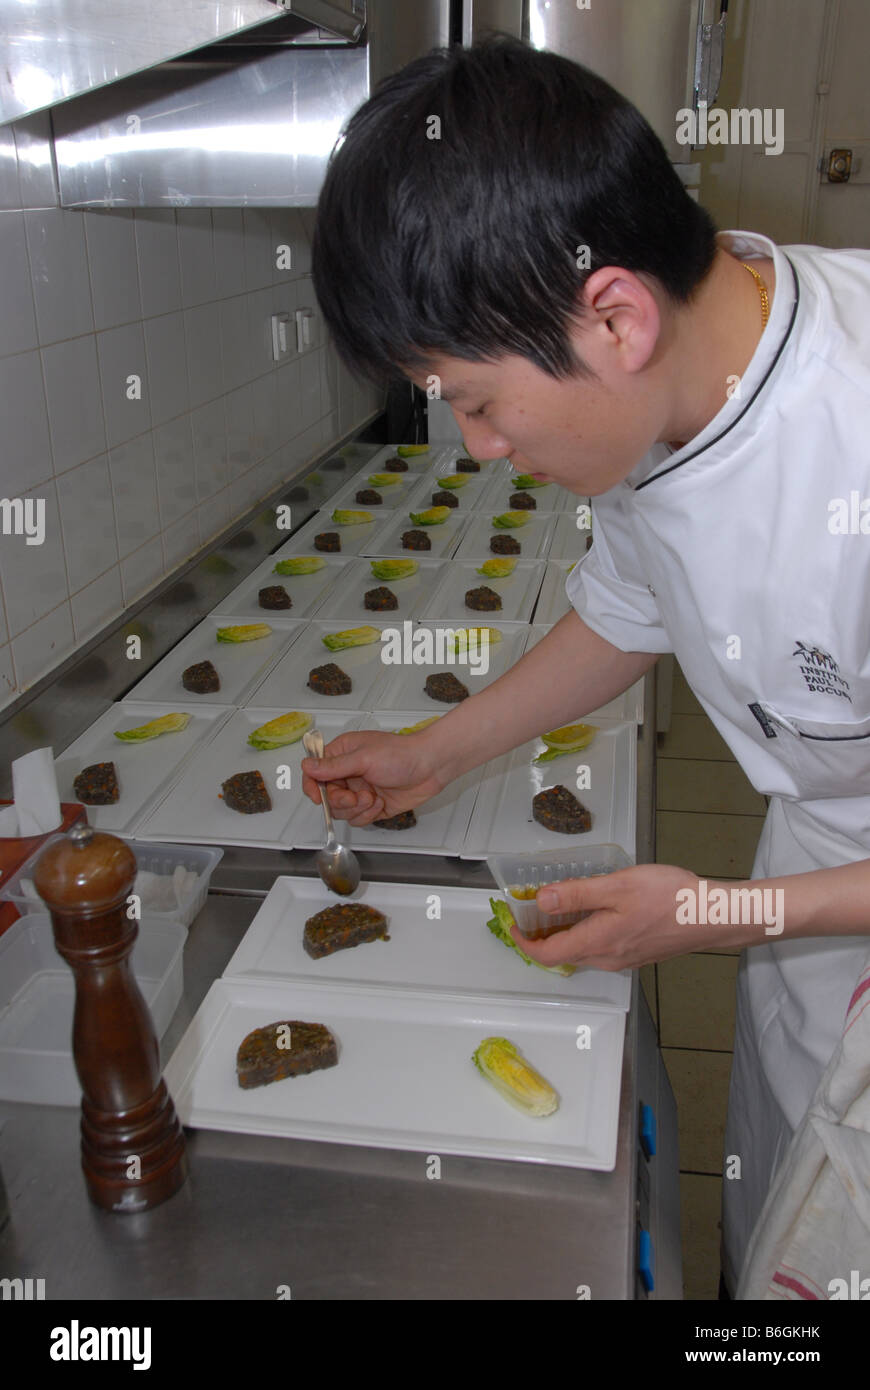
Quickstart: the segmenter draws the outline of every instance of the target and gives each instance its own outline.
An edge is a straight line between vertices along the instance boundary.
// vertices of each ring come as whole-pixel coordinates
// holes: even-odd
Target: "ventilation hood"
[[[394,0],[355,0],[358,24],[362,13],[366,23],[356,43],[292,15],[171,62],[163,63],[96,92],[66,102],[51,111],[61,204],[68,207],[90,208],[315,206],[331,151],[347,118],[365,101],[381,78],[449,39],[450,0],[419,0],[397,7]],[[314,9],[314,0],[298,0],[299,9]]]
[[[0,33],[3,39],[3,61],[0,67],[0,125],[25,116],[219,41],[291,14],[341,40],[354,42],[363,27],[364,6],[349,0],[0,0]]]

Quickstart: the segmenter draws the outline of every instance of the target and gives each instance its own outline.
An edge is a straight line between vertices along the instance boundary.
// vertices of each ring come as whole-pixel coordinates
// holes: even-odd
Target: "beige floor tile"
[[[675,663],[672,690],[672,716],[676,714],[705,714],[703,708],[690,688],[679,666]]]
[[[655,965],[646,965],[640,968],[640,983],[647,1001],[654,1023],[658,1024],[657,998]]]
[[[664,864],[671,864],[686,868],[703,878],[749,878],[754,858],[764,821],[764,816],[733,815],[668,811],[658,811],[656,815],[656,862]]]
[[[679,1132],[679,1169],[721,1176],[725,1125],[732,1055],[724,1053],[664,1048],[662,1054],[677,1104]]]
[[[735,1019],[735,988],[738,960],[732,956],[697,953],[660,962],[658,968],[659,1033],[661,1046],[728,1051],[733,1049]]]
[[[739,764],[718,762],[712,765],[710,760],[658,757],[656,769],[657,809],[684,812],[766,815],[765,797],[755,791]]]
[[[734,761],[733,754],[705,714],[676,714],[672,717],[670,729],[658,741],[658,757],[664,757],[690,759],[694,758],[723,761]]]
[[[721,1216],[721,1178],[689,1174],[680,1174],[682,1252],[683,1256],[683,1291],[685,1300],[717,1300],[720,1268]]]

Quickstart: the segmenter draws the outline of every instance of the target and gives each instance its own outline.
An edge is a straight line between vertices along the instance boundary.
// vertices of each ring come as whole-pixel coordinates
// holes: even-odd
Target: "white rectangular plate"
[[[481,561],[454,559],[420,615],[424,619],[446,620],[464,625],[487,625],[491,622],[529,622],[545,571],[545,562],[532,560],[518,560],[512,573],[504,578],[487,577],[477,573]],[[465,602],[466,591],[483,586],[492,589],[502,599],[502,608],[494,612],[483,612],[468,607]]]
[[[222,610],[210,615],[170,651],[129,693],[130,698],[170,702],[179,699],[196,704],[238,705],[262,678],[268,669],[287,651],[303,630],[303,623],[283,613],[268,613],[254,609],[243,615]],[[220,677],[220,690],[200,695],[186,690],[182,684],[182,673],[187,667],[206,660],[211,661]],[[272,629],[270,635],[250,641],[235,643],[217,641],[217,629],[230,626],[264,623]]]
[[[343,527],[331,521],[333,507],[329,506],[318,512],[297,531],[273,556],[273,561],[286,556],[302,554],[323,554],[325,558],[329,556],[353,556],[364,552],[365,547],[370,547],[374,536],[383,528],[385,519],[377,515],[371,523]],[[342,549],[338,552],[318,552],[314,545],[314,537],[323,532],[338,532]],[[370,510],[356,507],[351,510]],[[373,517],[378,509],[372,509]]]
[[[331,652],[323,643],[323,636],[354,626],[362,626],[365,619],[358,622],[343,621],[323,622],[318,618],[305,625],[304,632],[287,655],[270,670],[261,684],[248,696],[248,703],[267,707],[283,705],[285,709],[360,710],[379,704],[381,690],[389,679],[393,669],[382,662],[383,645],[381,641]],[[310,689],[307,682],[312,668],[335,663],[352,679],[351,693],[339,696],[324,696]],[[380,615],[368,614],[366,625],[382,629],[389,624],[372,620]]]
[[[138,828],[137,835],[141,839],[181,841],[187,843],[245,844],[284,849],[295,847],[286,830],[303,796],[300,763],[306,755],[301,741],[270,751],[255,749],[247,744],[248,735],[257,727],[294,709],[291,703],[278,708],[252,708],[235,711],[201,758],[193,758],[175,787]],[[220,796],[222,782],[235,774],[256,769],[262,774],[272,802],[272,811],[252,814],[239,813],[225,806]],[[358,723],[359,714],[338,712],[326,713],[313,714],[326,742]],[[278,768],[284,766],[290,768],[290,787],[278,789]],[[318,846],[324,842],[322,813]],[[311,707],[295,707],[312,714]]]
[[[338,580],[349,563],[349,556],[321,554],[313,549],[308,553],[324,561],[323,568],[311,574],[301,575],[275,574],[275,565],[279,560],[294,558],[296,552],[285,554],[276,553],[263,562],[251,575],[220,603],[220,612],[226,614],[257,614],[259,620],[270,622],[272,617],[283,617],[292,620],[306,618],[316,612]],[[282,585],[291,599],[292,607],[287,609],[266,609],[259,607],[258,590],[273,585]]]
[[[410,456],[403,461],[408,465],[407,474],[418,476],[437,466],[440,470],[442,457],[446,456],[449,452],[443,445],[432,444],[426,453]],[[370,463],[365,466],[365,475],[379,471],[390,471],[388,461],[396,455],[397,446],[392,444],[386,446],[373,456]]]
[[[582,1007],[555,1008],[542,1004],[359,989],[354,993],[287,981],[268,985],[224,978],[215,982],[166,1069],[165,1078],[182,1122],[197,1127],[438,1153],[510,1159],[610,1171],[615,1163],[625,1014]],[[325,1024],[337,1038],[338,1066],[246,1091],[238,1086],[235,1071],[237,1049],[249,1031],[273,1022],[298,1019]],[[560,1109],[550,1117],[532,1118],[512,1108],[478,1072],[470,1057],[486,1036],[508,1036],[559,1093]],[[577,1028],[585,1024],[591,1029],[589,1049],[577,1049]]]
[[[380,530],[368,541],[360,552],[367,556],[410,556],[414,558],[445,558],[453,555],[469,523],[470,513],[463,514],[457,508],[445,522],[431,526],[416,527],[411,521],[407,511],[385,518]],[[404,549],[401,538],[404,531],[420,529],[429,536],[432,548],[428,551],[413,551]]]
[[[473,695],[485,688],[516,663],[524,652],[530,629],[524,624],[502,624],[486,623],[502,633],[502,641],[488,645],[488,670],[483,674],[477,674],[480,668],[459,660],[455,654],[452,662],[435,660],[430,664],[391,665],[385,668],[390,674],[377,706],[389,710],[424,708],[431,714],[445,713],[455,707],[430,697],[425,691],[425,681],[430,674],[445,671],[451,672]],[[437,656],[437,631],[450,628],[442,622],[414,623],[411,637],[422,629],[433,634],[433,656]]]
[[[551,626],[572,609],[565,592],[565,585],[571,562],[550,562],[546,566],[546,571],[533,617],[535,625]]]
[[[354,510],[371,510],[377,515],[398,509],[406,509],[411,505],[413,496],[419,491],[422,473],[409,471],[402,474],[402,481],[395,483],[373,488],[368,479],[373,473],[384,470],[367,468],[352,479],[330,502],[330,507]],[[361,490],[373,490],[382,498],[380,504],[366,504],[356,500],[356,493]]]
[[[393,990],[421,988],[451,993],[495,994],[501,998],[547,999],[554,1004],[586,1004],[628,1010],[632,978],[630,971],[577,970],[571,977],[560,976],[527,964],[488,930],[491,897],[502,898],[498,890],[445,888],[395,883],[362,882],[349,901],[377,908],[388,918],[389,942],[376,941],[313,960],[305,951],[302,940],[305,920],[338,901],[319,879],[286,876],[277,878],[223,975],[269,983],[279,976],[337,986],[378,985]]]
[[[579,715],[578,719],[593,722],[600,718],[609,720],[632,721],[639,724],[643,724],[644,700],[644,683],[642,678],[622,694],[598,709],[585,715]],[[551,628],[535,624],[530,628],[525,651],[530,651]]]
[[[419,483],[412,500],[412,510],[420,510],[433,505],[432,494],[442,490],[450,492],[458,498],[460,515],[477,511],[488,505],[487,498],[498,485],[498,478],[496,474],[482,470],[478,473],[466,473],[461,475],[468,481],[456,489],[449,488],[443,489],[437,479],[451,474],[455,471],[449,464],[429,471]]]
[[[177,779],[190,756],[210,739],[232,713],[228,707],[211,704],[193,705],[187,700],[170,703],[125,700],[112,705],[103,715],[54,761],[61,802],[76,801],[73,786],[75,777],[84,767],[100,762],[115,762],[120,792],[119,802],[109,806],[88,806],[88,821],[102,831],[131,832],[162,793]],[[190,713],[192,717],[185,729],[141,743],[126,743],[115,738],[113,733],[133,728],[169,713]]]
[[[500,775],[483,782],[462,853],[463,858],[482,858],[489,854],[531,852],[590,844],[618,843],[633,859],[635,855],[637,726],[633,723],[594,721],[599,729],[592,744],[578,753],[535,767],[532,760],[547,747],[540,739],[530,741],[499,760]],[[592,828],[583,834],[571,835],[549,831],[532,818],[532,798],[540,791],[561,784],[567,787],[592,814]],[[589,789],[576,790],[576,773],[579,765],[589,766]]]
[[[573,512],[577,504],[586,500],[563,488],[554,483],[550,483],[533,488],[519,489],[516,485],[517,472],[511,467],[507,475],[501,478],[490,496],[489,500],[496,512],[510,510],[510,497],[519,491],[531,496],[536,500],[536,510],[550,513]]]
[[[457,559],[473,558],[483,560],[496,557],[490,546],[491,538],[497,536],[513,536],[521,546],[520,554],[514,558],[528,560],[546,557],[557,517],[555,513],[530,513],[530,520],[522,527],[512,530],[499,529],[492,525],[492,517],[499,513],[495,511],[473,515],[456,554]]]
[[[398,579],[379,579],[374,577],[371,570],[372,560],[367,558],[349,562],[340,581],[324,599],[317,613],[317,621],[347,620],[349,625],[357,626],[372,622],[394,624],[415,616],[425,605],[446,569],[445,562],[408,553],[405,558],[414,559],[419,567],[415,574]],[[393,593],[398,601],[398,608],[388,611],[373,612],[365,608],[364,599],[366,591],[384,586]]]
[[[562,561],[571,564],[586,554],[587,542],[592,536],[591,528],[578,528],[576,514],[564,512],[557,517],[547,558],[552,561]]]
[[[365,827],[351,827],[342,821],[336,830],[339,840],[355,849],[459,856],[478,792],[478,773],[472,772],[454,780],[441,792],[416,809],[417,824],[409,830],[380,829],[373,824]],[[298,848],[319,848],[324,842],[323,816],[319,807],[300,796],[297,809],[288,827],[289,840]],[[413,725],[426,716],[417,711],[391,714],[361,714],[355,727],[390,732]],[[324,727],[325,742],[329,741]]]

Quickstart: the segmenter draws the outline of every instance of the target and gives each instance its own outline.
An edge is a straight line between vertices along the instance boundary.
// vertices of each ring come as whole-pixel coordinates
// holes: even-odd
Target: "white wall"
[[[309,459],[381,407],[380,393],[356,386],[322,333],[323,346],[277,367],[272,361],[267,321],[273,312],[315,305],[310,274],[311,210],[189,210],[85,211],[60,209],[52,164],[47,113],[0,128],[0,497],[45,499],[46,535],[43,545],[28,545],[22,535],[0,534],[0,706],[8,703]],[[277,270],[275,246],[292,246],[292,270]],[[141,377],[141,399],[128,399],[127,378]]]

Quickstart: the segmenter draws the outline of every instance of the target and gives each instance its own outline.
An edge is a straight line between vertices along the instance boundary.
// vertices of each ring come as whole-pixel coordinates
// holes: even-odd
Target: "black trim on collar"
[[[791,269],[794,283],[795,299],[790,320],[781,343],[764,376],[743,409],[719,435],[697,450],[641,482],[634,488],[635,492],[639,491],[690,461],[720,442],[743,418],[751,407],[770,377],[781,355],[793,329],[799,304],[800,292],[799,281],[795,267],[788,256],[783,253]]]

